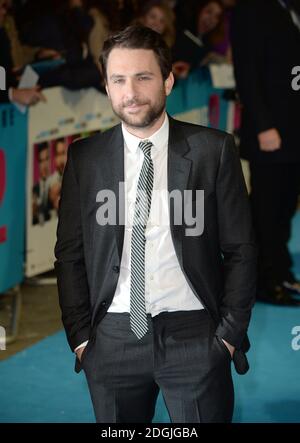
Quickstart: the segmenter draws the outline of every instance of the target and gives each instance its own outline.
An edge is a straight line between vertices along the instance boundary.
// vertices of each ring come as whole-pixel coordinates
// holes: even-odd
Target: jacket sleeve
[[[59,202],[59,216],[57,230],[57,239],[55,247],[55,268],[57,276],[59,299],[62,315],[62,319],[68,341],[72,351],[80,344],[89,339],[91,325],[91,316],[89,296],[89,288],[87,278],[84,255],[82,226],[79,193],[80,184],[76,175],[73,158],[75,143],[68,148],[68,156],[63,176],[60,201]]]
[[[255,301],[256,287],[257,248],[253,230],[248,195],[238,153],[232,135],[227,135],[224,141],[221,154],[216,184],[219,237],[221,251],[223,258],[224,280],[224,291],[220,308],[222,320],[218,326],[216,333],[238,349],[240,348],[246,334],[250,319],[252,307]]]
[[[247,115],[253,122],[256,134],[275,127],[275,123],[268,102],[265,92],[266,91],[265,78],[265,45],[264,40],[265,28],[265,24],[259,10],[260,4],[257,10],[256,3],[251,1],[243,3],[237,7],[233,14],[231,26],[231,41],[234,65],[234,69],[237,88],[241,102],[247,111]]]

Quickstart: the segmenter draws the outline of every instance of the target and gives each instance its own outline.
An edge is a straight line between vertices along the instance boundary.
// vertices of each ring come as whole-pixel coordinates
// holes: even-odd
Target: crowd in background
[[[149,27],[160,33],[173,53],[173,72],[176,78],[185,78],[191,70],[212,63],[233,63],[238,96],[242,106],[242,122],[240,130],[240,155],[249,161],[251,176],[251,190],[250,199],[255,229],[259,247],[259,268],[257,298],[263,301],[285,306],[300,306],[300,300],[293,297],[300,294],[300,282],[293,271],[293,261],[288,248],[291,229],[291,221],[295,213],[300,189],[300,158],[299,125],[300,94],[291,87],[293,67],[300,65],[300,0],[106,0],[0,0],[0,65],[6,69],[8,89],[0,92],[0,102],[10,101],[31,105],[45,99],[42,90],[47,87],[62,86],[74,90],[92,86],[105,93],[103,76],[100,68],[99,59],[104,41],[108,35],[131,24],[138,23]],[[21,89],[17,87],[22,70],[28,64],[33,64],[39,71],[39,84],[33,88]]]
[[[235,0],[182,0],[175,1],[159,0],[46,0],[42,2],[35,0],[0,0],[0,63],[7,71],[7,82],[11,94],[0,92],[0,101],[4,102],[10,100],[29,105],[44,99],[41,89],[53,86],[62,86],[74,90],[86,87],[93,87],[104,91],[104,84],[99,63],[99,58],[105,38],[110,34],[131,24],[138,23],[149,27],[160,33],[173,52],[173,71],[176,77],[186,77],[191,69],[212,62],[231,62],[231,55],[229,39],[229,27],[231,10],[235,4]],[[18,90],[17,85],[24,66],[39,62],[39,85],[31,90],[23,91]]]

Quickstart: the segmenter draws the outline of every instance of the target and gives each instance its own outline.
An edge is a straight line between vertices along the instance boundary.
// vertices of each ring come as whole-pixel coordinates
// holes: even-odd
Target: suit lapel
[[[120,260],[121,261],[124,236],[125,204],[124,186],[120,187],[119,183],[124,183],[124,141],[121,128],[121,124],[116,126],[108,143],[108,148],[105,152],[104,158],[102,158],[103,166],[101,172],[103,176],[103,181],[106,188],[107,189],[112,191],[116,197],[116,213],[115,238],[116,243]]]
[[[169,116],[169,133],[168,156],[168,189],[169,193],[177,189],[181,194],[183,204],[184,191],[188,186],[188,182],[192,161],[191,159],[184,157],[191,150],[176,120],[175,120]],[[173,199],[170,199],[169,211],[170,221],[170,228],[176,253],[180,263],[182,265],[182,225],[174,225],[174,203]],[[181,212],[183,218],[183,209]]]

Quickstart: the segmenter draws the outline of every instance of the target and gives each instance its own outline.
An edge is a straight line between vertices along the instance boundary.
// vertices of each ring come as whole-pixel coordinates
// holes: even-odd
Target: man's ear
[[[108,89],[107,82],[105,82],[105,89],[108,97],[110,100],[109,90]]]
[[[171,93],[174,83],[174,76],[172,72],[171,71],[168,77],[165,81],[164,83],[165,87],[165,92],[167,96]]]

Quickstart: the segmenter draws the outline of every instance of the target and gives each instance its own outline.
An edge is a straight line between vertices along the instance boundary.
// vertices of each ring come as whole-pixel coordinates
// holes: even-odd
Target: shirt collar
[[[127,147],[131,152],[136,152],[138,148],[139,143],[143,140],[150,140],[153,144],[154,148],[159,150],[160,149],[167,145],[169,133],[169,121],[166,111],[165,114],[165,118],[163,123],[161,127],[153,134],[149,138],[142,139],[130,133],[126,128],[123,123],[121,124],[124,140]]]

